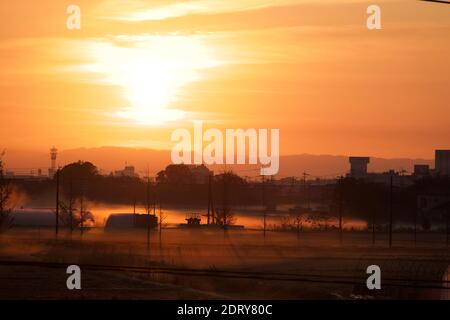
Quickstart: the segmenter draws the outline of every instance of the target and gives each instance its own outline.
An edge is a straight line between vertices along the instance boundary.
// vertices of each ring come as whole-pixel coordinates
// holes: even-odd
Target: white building
[[[136,177],[138,176],[135,171],[135,167],[133,166],[124,166],[126,167],[122,170],[115,171],[114,175],[117,176],[132,177]]]

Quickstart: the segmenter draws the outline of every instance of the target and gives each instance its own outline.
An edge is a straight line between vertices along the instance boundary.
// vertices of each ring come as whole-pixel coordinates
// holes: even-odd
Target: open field
[[[11,299],[208,299],[326,299],[391,298],[426,299],[448,298],[448,283],[442,281],[450,264],[449,250],[445,246],[445,235],[436,233],[419,234],[416,247],[412,235],[404,233],[394,234],[394,248],[387,248],[387,235],[377,234],[376,245],[372,246],[372,235],[364,232],[345,232],[342,246],[337,232],[302,232],[298,239],[295,233],[268,232],[265,239],[260,231],[228,231],[163,229],[160,243],[158,231],[152,232],[149,250],[147,245],[145,232],[125,233],[106,233],[101,229],[94,229],[84,235],[61,233],[56,241],[52,229],[12,229],[0,239],[0,299]],[[367,265],[378,264],[382,271],[382,290],[375,292],[365,289]],[[66,287],[66,267],[72,264],[80,265],[82,272],[82,290],[69,291]]]

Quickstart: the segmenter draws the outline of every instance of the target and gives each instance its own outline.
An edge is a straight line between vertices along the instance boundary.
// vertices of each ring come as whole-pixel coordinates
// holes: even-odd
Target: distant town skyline
[[[85,148],[62,150],[58,150],[58,157],[55,164],[60,167],[79,160],[92,162],[105,175],[122,169],[126,166],[134,166],[137,174],[146,175],[149,169],[152,176],[171,163],[169,150],[136,149],[119,147],[105,147],[101,148]],[[320,176],[333,177],[350,172],[349,157],[358,155],[325,155],[299,154],[297,155],[282,155],[280,159],[280,176],[297,176],[306,171],[313,176]],[[36,152],[28,151],[8,150],[4,156],[6,169],[27,175],[32,169],[35,175],[40,168],[43,174],[47,174],[47,169],[51,167],[50,150],[43,150]],[[368,169],[369,172],[383,172],[392,169],[399,171],[405,170],[409,173],[413,173],[414,165],[421,164],[434,168],[434,149],[433,156],[427,159],[419,158],[385,158],[367,154],[371,159]],[[258,165],[228,165],[226,169],[245,175],[253,176],[259,174]],[[213,165],[213,169],[220,173],[225,167],[222,165]]]

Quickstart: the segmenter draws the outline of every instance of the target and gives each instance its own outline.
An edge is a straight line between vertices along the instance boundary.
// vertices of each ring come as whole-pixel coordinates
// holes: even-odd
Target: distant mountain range
[[[138,173],[143,174],[149,171],[150,175],[154,175],[171,163],[169,150],[140,149],[121,147],[100,147],[98,148],[83,148],[64,150],[59,151],[57,163],[61,166],[80,160],[92,162],[105,174],[122,169],[126,164],[134,165]],[[288,155],[280,157],[280,176],[299,176],[306,172],[312,176],[323,177],[335,177],[349,171],[348,156],[299,154],[300,155]],[[6,169],[24,174],[41,168],[44,174],[51,163],[47,152],[42,152],[7,150],[5,157]],[[390,169],[412,171],[415,164],[428,164],[433,169],[435,160],[425,159],[395,158],[391,159],[372,157],[369,166],[369,172],[382,172]],[[259,174],[258,166],[252,165],[228,165],[227,169],[232,170],[243,176],[254,176]],[[215,165],[210,168],[217,172],[224,170],[224,166]]]

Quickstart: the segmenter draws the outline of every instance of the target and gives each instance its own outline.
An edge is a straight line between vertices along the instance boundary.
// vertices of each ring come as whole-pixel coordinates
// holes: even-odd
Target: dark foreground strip
[[[82,270],[123,272],[164,274],[171,275],[224,278],[233,279],[246,279],[270,281],[282,281],[299,282],[320,283],[339,284],[360,286],[365,285],[366,277],[360,277],[318,274],[301,274],[279,273],[257,272],[233,271],[210,269],[168,268],[170,267],[143,267],[87,264],[78,264]],[[425,289],[435,289],[450,290],[450,281],[444,281],[436,279],[418,279],[396,278],[383,278],[383,286]],[[69,263],[46,262],[30,261],[9,261],[0,261],[0,266],[22,266],[52,268],[67,268]]]
[[[5,314],[13,315],[13,319],[29,318],[34,319],[42,318],[47,319],[133,319],[137,318],[152,319],[196,319],[301,319],[342,319],[349,320],[353,319],[364,320],[393,318],[398,319],[428,319],[433,314],[446,314],[448,310],[448,303],[444,301],[399,301],[375,300],[307,301],[291,300],[287,301],[253,300],[185,300],[181,301],[171,300],[110,301],[99,300],[95,301],[79,301],[32,301],[22,302],[16,301],[0,302],[0,307]],[[236,309],[240,306],[257,306],[269,313],[257,314],[238,314]],[[202,307],[210,310],[209,315],[201,314]],[[189,310],[197,310],[197,314],[185,314]]]

